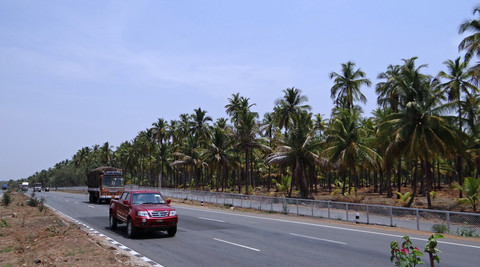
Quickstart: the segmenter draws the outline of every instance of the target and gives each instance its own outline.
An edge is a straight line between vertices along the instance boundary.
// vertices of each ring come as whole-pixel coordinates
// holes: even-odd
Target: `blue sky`
[[[252,109],[262,115],[272,110],[276,99],[283,96],[282,90],[291,87],[299,88],[308,97],[314,113],[329,115],[332,107],[329,72],[339,72],[341,63],[352,61],[365,72],[374,86],[361,88],[369,101],[364,107],[366,117],[376,106],[375,84],[377,75],[385,70],[389,64],[401,64],[403,59],[416,56],[418,64],[429,64],[424,73],[435,75],[444,68],[443,61],[459,57],[458,45],[462,37],[458,32],[458,26],[467,19],[473,18],[472,9],[480,4],[475,1],[418,1],[413,0],[393,1],[377,0],[353,1],[285,1],[281,0],[263,1],[186,1],[34,1],[2,0],[0,7],[0,180],[24,178],[73,156],[80,148],[108,142],[115,147],[124,141],[131,140],[159,118],[172,120],[201,106],[214,120],[226,116],[224,107],[231,95],[238,92],[256,104]]]

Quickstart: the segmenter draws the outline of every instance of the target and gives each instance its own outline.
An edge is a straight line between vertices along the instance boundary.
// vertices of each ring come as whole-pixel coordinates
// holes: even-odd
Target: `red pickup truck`
[[[176,234],[177,230],[178,217],[175,209],[169,205],[171,201],[164,199],[160,192],[156,191],[138,190],[128,190],[123,192],[118,200],[112,200],[110,204],[109,213],[109,225],[112,230],[116,229],[119,223],[127,223],[127,236],[131,238],[135,236],[140,229],[150,229],[163,231],[167,231],[168,236],[172,237]]]

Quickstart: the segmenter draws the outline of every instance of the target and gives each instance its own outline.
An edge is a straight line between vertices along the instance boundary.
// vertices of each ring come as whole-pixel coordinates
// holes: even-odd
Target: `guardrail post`
[[[273,212],[273,200],[274,199],[270,198],[271,206],[271,210],[269,211]]]
[[[390,227],[393,227],[393,216],[392,207],[389,207],[389,211],[390,221]]]
[[[330,201],[327,202],[328,213],[328,217],[330,220]]]
[[[367,204],[366,209],[367,223],[368,225],[369,223],[369,207]]]
[[[416,216],[417,226],[417,230],[420,230],[419,215],[419,211],[420,210],[416,209]]]
[[[314,201],[311,201],[311,217],[314,217]]]
[[[348,202],[346,205],[346,221],[350,220],[349,219],[348,212]]]
[[[298,199],[296,199],[297,213],[297,217],[299,214],[299,203]]]
[[[450,232],[450,212],[447,211],[446,216],[447,214],[446,218],[447,216],[447,228]]]

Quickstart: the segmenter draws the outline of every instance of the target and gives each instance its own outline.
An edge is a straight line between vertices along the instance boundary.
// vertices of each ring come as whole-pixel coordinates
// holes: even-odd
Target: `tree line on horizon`
[[[334,105],[329,118],[321,114],[312,114],[307,98],[300,89],[294,87],[283,90],[283,96],[276,100],[273,110],[261,116],[253,110],[255,103],[237,93],[231,95],[225,107],[227,117],[214,120],[201,107],[188,114],[181,114],[177,120],[168,121],[162,118],[152,123],[152,127],[139,132],[135,138],[124,142],[114,149],[107,143],[79,149],[70,160],[65,160],[48,169],[33,174],[26,180],[52,186],[86,185],[86,172],[101,165],[120,167],[124,172],[126,183],[153,186],[191,188],[251,194],[256,188],[275,188],[282,185],[289,195],[312,199],[314,193],[335,188],[345,195],[356,194],[358,187],[373,187],[374,192],[391,197],[403,187],[409,187],[412,194],[408,206],[412,204],[416,195],[421,194],[427,197],[428,207],[431,208],[430,192],[442,186],[457,183],[462,187],[465,177],[478,177],[480,173],[480,92],[478,87],[480,79],[480,62],[472,63],[480,57],[480,17],[462,22],[458,33],[472,33],[461,41],[459,48],[465,55],[444,62],[444,70],[433,76],[425,74],[426,65],[418,65],[416,57],[402,60],[402,64],[390,65],[376,77],[380,80],[375,86],[378,107],[367,117],[359,105],[368,101],[360,89],[373,85],[364,72],[351,61],[341,64],[340,72],[332,72],[328,75],[334,83],[329,93]],[[475,8],[473,14],[480,14],[480,8]]]

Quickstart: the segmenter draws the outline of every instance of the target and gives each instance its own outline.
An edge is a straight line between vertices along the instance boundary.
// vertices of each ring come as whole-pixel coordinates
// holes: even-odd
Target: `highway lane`
[[[179,222],[177,236],[169,238],[162,232],[144,234],[134,240],[126,238],[125,227],[121,225],[114,232],[108,228],[108,204],[90,204],[86,194],[71,194],[52,191],[37,193],[37,196],[45,196],[47,204],[64,213],[91,226],[99,231],[164,266],[280,266],[293,265],[316,266],[389,266],[389,245],[392,240],[401,241],[401,237],[406,233],[375,230],[354,225],[337,224],[333,221],[308,219],[297,217],[226,211],[201,207],[192,207],[173,203],[179,213]],[[442,239],[439,245],[441,262],[441,266],[477,266],[480,259],[480,243],[475,240],[471,241],[449,240]],[[416,235],[412,237],[414,245],[423,248],[430,233],[424,235]],[[423,260],[428,263],[426,255]]]

